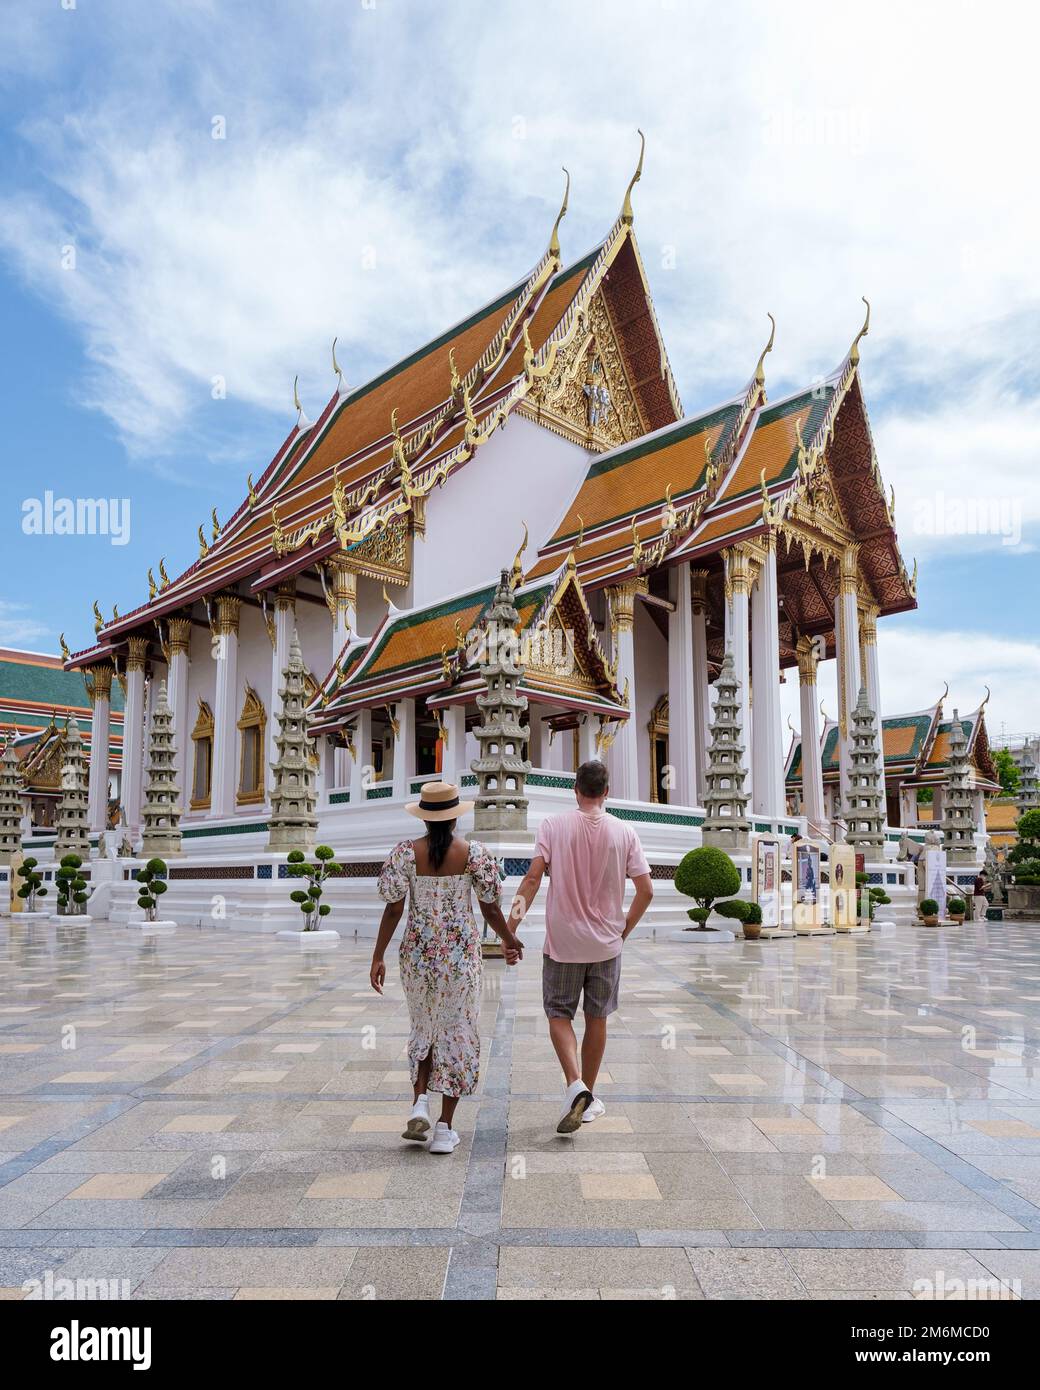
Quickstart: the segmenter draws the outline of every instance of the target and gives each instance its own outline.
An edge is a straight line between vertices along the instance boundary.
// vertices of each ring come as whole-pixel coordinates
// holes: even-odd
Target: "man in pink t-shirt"
[[[543,1005],[549,1021],[550,1036],[564,1072],[567,1090],[564,1110],[556,1132],[573,1133],[606,1110],[593,1093],[606,1046],[607,1018],[617,1007],[622,945],[643,915],[653,896],[650,870],[636,832],[604,809],[609,790],[606,766],[597,760],[579,766],[575,781],[576,810],[543,820],[531,865],[518,890],[511,914],[514,931],[534,899],[547,868],[549,876],[543,968]],[[580,1000],[585,1018],[580,1064],[573,1020]],[[631,879],[636,889],[628,913],[624,913],[625,880]]]

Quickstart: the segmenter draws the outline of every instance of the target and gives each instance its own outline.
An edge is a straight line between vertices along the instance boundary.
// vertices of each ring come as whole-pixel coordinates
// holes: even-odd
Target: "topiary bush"
[[[294,890],[289,897],[305,915],[304,931],[316,931],[319,920],[331,915],[331,905],[320,902],[323,892],[323,884],[329,876],[339,871],[340,865],[335,861],[333,848],[322,844],[315,849],[315,863],[307,864],[305,854],[299,850],[290,851],[287,857],[288,876],[307,879],[307,888]]]
[[[677,891],[694,899],[705,912],[700,921],[700,930],[707,930],[705,924],[715,901],[721,898],[730,898],[741,890],[741,875],[728,854],[716,847],[702,846],[686,854],[677,867],[674,882]]]
[[[947,911],[950,916],[964,915],[967,907],[965,899],[958,897],[950,897],[947,902]]]
[[[760,904],[756,902],[748,902],[746,905],[748,910],[748,914],[744,920],[747,925],[761,925],[763,920],[762,910]]]
[[[694,921],[703,926],[710,914],[709,909],[699,908],[692,908],[687,910],[687,915]]]
[[[714,909],[717,914],[723,917],[735,920],[743,924],[748,922],[751,904],[740,899],[730,899],[716,904]]]
[[[84,916],[84,907],[90,897],[87,882],[80,872],[82,865],[82,858],[73,852],[62,857],[55,878],[59,916]]]
[[[166,862],[160,858],[153,858],[147,862],[145,866],[137,871],[136,880],[138,884],[138,906],[142,908],[147,921],[152,922],[156,921],[156,911],[159,899],[168,889],[165,877],[167,870]]]
[[[23,881],[16,894],[24,902],[24,910],[31,913],[38,910],[36,899],[45,896],[48,890],[44,884],[42,873],[37,872],[38,860],[33,857],[27,857],[18,868],[17,875]]]
[[[939,911],[939,904],[935,899],[925,898],[919,904],[919,912],[922,917],[928,917],[937,916]]]

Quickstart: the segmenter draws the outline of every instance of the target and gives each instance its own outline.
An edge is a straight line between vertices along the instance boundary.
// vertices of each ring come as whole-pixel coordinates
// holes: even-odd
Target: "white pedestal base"
[[[79,925],[90,924],[93,920],[91,915],[83,913],[84,914],[52,914],[49,920],[52,924],[59,925]]]
[[[831,926],[827,925],[807,924],[798,924],[795,929],[796,935],[805,937],[820,936],[827,936],[835,934],[835,929]]]
[[[301,930],[284,930],[276,932],[276,939],[296,943],[299,947],[307,949],[320,948],[325,949],[340,945],[340,935],[335,929],[306,931]]]
[[[720,944],[731,943],[736,939],[733,933],[727,930],[692,930],[681,929],[667,934],[666,940],[687,945],[708,946]]]
[[[776,939],[791,938],[796,935],[795,931],[793,927],[772,927],[761,929],[759,940],[771,940]]]
[[[10,912],[10,921],[21,923],[49,922],[50,918],[50,914],[44,910],[38,910],[31,912]]]
[[[840,925],[835,928],[837,934],[853,935],[868,934],[870,929],[867,925],[860,923],[853,925]]]
[[[133,919],[127,921],[126,926],[130,929],[139,930],[146,933],[159,934],[172,934],[176,929],[176,922],[169,919],[164,919],[153,921],[148,921],[144,919]]]

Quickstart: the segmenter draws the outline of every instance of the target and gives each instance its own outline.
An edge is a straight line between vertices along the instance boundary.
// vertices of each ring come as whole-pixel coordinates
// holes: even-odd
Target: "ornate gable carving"
[[[622,350],[608,309],[601,293],[596,294],[574,340],[557,354],[552,372],[533,386],[519,412],[586,448],[605,451],[642,436],[650,427],[643,421],[626,372]]]

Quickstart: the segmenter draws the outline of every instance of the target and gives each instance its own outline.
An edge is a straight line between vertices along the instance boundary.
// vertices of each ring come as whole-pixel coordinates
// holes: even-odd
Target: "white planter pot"
[[[125,925],[130,929],[138,930],[145,933],[169,934],[176,930],[176,922],[168,919],[158,919],[154,922],[143,919],[129,919]]]
[[[736,939],[734,933],[728,930],[710,928],[705,930],[682,929],[669,933],[665,939],[669,941],[686,945],[707,946],[730,943]]]
[[[37,910],[32,912],[27,912],[15,911],[10,913],[10,920],[23,923],[42,922],[49,922],[50,918],[49,912],[45,910]]]
[[[339,933],[333,929],[306,931],[301,929],[277,931],[276,938],[285,941],[290,941],[302,948],[307,949],[321,948],[326,949],[339,945],[340,939]]]
[[[49,919],[52,924],[59,925],[79,925],[90,924],[93,920],[90,914],[71,914],[67,915],[57,914],[52,914]]]

